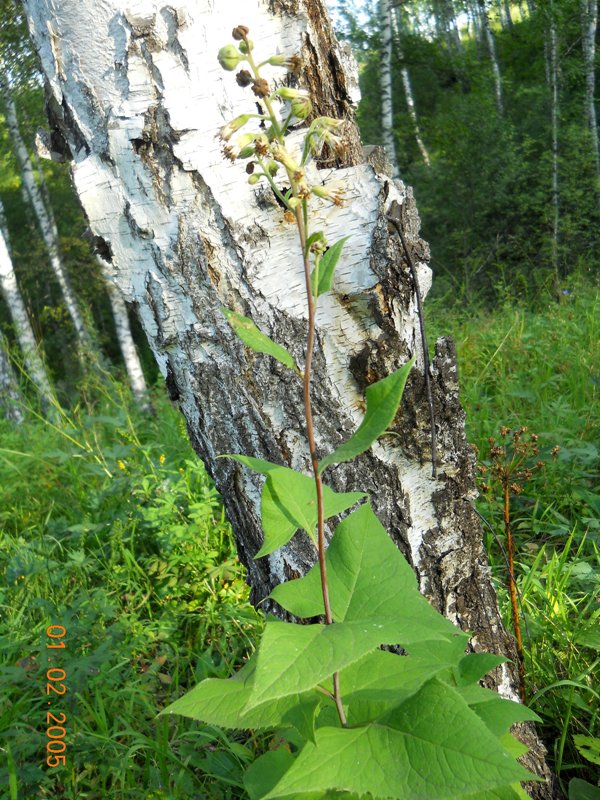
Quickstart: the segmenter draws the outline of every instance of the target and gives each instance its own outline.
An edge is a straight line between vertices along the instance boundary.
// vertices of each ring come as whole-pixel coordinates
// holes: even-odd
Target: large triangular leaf
[[[300,371],[290,353],[283,347],[272,341],[266,334],[262,333],[252,320],[226,308],[222,308],[222,311],[234,331],[244,344],[256,352],[266,354],[273,357],[285,366],[291,369],[300,375]]]
[[[333,618],[335,622],[362,620],[395,620],[400,622],[408,616],[418,618],[430,633],[424,639],[461,637],[466,644],[468,638],[429,605],[419,593],[414,573],[367,503],[348,516],[337,528],[327,551],[326,557]],[[319,566],[315,565],[303,578],[281,584],[273,590],[270,596],[291,613],[302,618],[309,618],[323,613],[321,596]],[[399,637],[395,644],[406,644]]]
[[[458,667],[457,676],[459,685],[466,685],[478,682],[483,677],[489,672],[496,667],[507,661],[506,657],[499,656],[489,653],[472,653],[465,656],[460,662]]]
[[[227,729],[243,729],[264,730],[286,725],[297,727],[297,722],[303,726],[299,733],[306,734],[305,720],[310,717],[313,719],[322,697],[318,692],[291,694],[249,710],[246,707],[251,696],[255,669],[255,656],[231,679],[206,679],[162,711],[161,714],[177,714]]]
[[[319,463],[321,472],[328,465],[348,461],[365,451],[384,433],[392,422],[397,412],[409,373],[415,361],[414,356],[410,361],[398,370],[368,387],[365,392],[366,406],[366,411],[364,419],[352,437]]]
[[[519,722],[532,721],[542,722],[540,717],[526,706],[519,702],[506,699],[499,696],[496,692],[478,685],[457,687],[457,690],[465,700],[495,736],[499,737],[509,732],[512,725]]]
[[[427,622],[409,612],[400,620],[369,620],[327,625],[301,625],[279,622],[267,622],[259,647],[253,689],[247,708],[251,708],[276,698],[305,692],[320,684],[333,674],[356,661],[382,644],[394,644],[399,637],[409,642],[434,637]]]
[[[316,744],[308,743],[286,773],[266,796],[265,800],[288,797],[299,792],[344,790],[379,798],[396,798],[400,800],[448,800],[507,786],[515,782],[533,777],[500,747],[498,741],[452,688],[434,678],[401,706],[375,723],[356,728],[323,728],[316,731]]]
[[[265,556],[286,544],[300,527],[313,539],[318,516],[315,483],[313,478],[288,468],[280,467],[268,471],[268,475],[261,498],[261,512],[264,535],[264,544],[254,558]],[[323,498],[325,519],[343,512],[367,495],[361,492],[337,493],[323,485]]]

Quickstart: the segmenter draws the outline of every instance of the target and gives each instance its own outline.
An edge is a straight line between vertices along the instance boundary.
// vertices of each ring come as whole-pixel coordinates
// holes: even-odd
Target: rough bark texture
[[[219,453],[245,453],[308,471],[300,384],[295,376],[272,359],[249,352],[231,332],[220,309],[224,305],[247,316],[303,363],[306,321],[302,260],[293,225],[286,225],[271,193],[247,185],[241,166],[223,160],[215,135],[223,123],[252,108],[252,97],[216,64],[216,49],[228,42],[233,25],[248,24],[258,54],[302,52],[305,64],[296,80],[310,85],[320,111],[348,117],[346,159],[335,176],[346,183],[348,203],[344,208],[315,205],[315,229],[324,228],[331,242],[350,234],[332,291],[319,302],[313,400],[318,448],[322,456],[350,435],[362,418],[364,388],[403,364],[414,353],[417,358],[393,432],[356,461],[330,470],[330,483],[336,490],[369,490],[378,516],[415,569],[424,595],[459,626],[474,632],[474,646],[514,655],[511,639],[501,626],[475,511],[474,455],[467,444],[459,401],[455,352],[451,341],[439,340],[432,372],[438,441],[439,478],[431,479],[430,420],[425,391],[414,287],[396,234],[388,230],[385,214],[394,198],[403,206],[403,225],[424,295],[429,287],[428,248],[419,237],[419,221],[411,190],[358,160],[356,127],[349,113],[349,81],[337,73],[343,60],[319,1],[311,0],[263,0],[255,4],[162,3],[140,0],[127,6],[115,0],[31,0],[25,3],[47,78],[55,148],[72,154],[74,181],[103,255],[112,259],[116,281],[139,314],[171,394],[186,416],[190,437],[220,489],[257,602],[278,582],[301,575],[315,560],[315,549],[307,537],[299,533],[286,548],[256,562],[252,557],[262,543],[259,514],[261,479]],[[498,670],[497,682],[505,693],[514,697],[513,679],[507,667]],[[310,175],[311,182],[331,177],[328,165]],[[542,748],[535,746],[534,760],[543,771]],[[551,797],[546,786],[536,796]]]

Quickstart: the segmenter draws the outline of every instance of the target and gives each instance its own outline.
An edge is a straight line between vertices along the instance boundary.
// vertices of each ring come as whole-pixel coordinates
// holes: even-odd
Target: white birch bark
[[[380,75],[381,97],[381,122],[383,143],[391,163],[393,172],[392,177],[398,178],[399,174],[394,133],[393,104],[392,63],[393,48],[392,25],[392,15],[389,0],[380,0],[379,7],[379,13],[381,44]]]
[[[431,163],[430,156],[422,138],[419,125],[410,76],[408,69],[403,62],[404,57],[401,37],[402,29],[401,12],[400,8],[396,5],[393,21],[395,25],[396,41],[396,51],[401,64],[401,73],[407,106],[408,112],[412,122],[416,142],[426,165],[430,167]]]
[[[307,321],[302,260],[293,225],[285,225],[270,192],[248,186],[241,165],[223,160],[215,135],[224,123],[253,107],[252,98],[217,64],[216,55],[235,25],[248,24],[257,52],[266,57],[277,52],[302,54],[301,83],[310,89],[318,114],[347,118],[345,158],[334,165],[349,194],[345,207],[314,205],[314,230],[324,229],[330,241],[350,235],[336,273],[333,291],[319,300],[314,376],[314,421],[319,454],[327,452],[349,436],[362,419],[364,388],[416,354],[417,360],[393,429],[399,436],[385,438],[357,460],[331,470],[330,484],[335,490],[362,489],[372,494],[374,509],[414,567],[422,592],[457,625],[474,632],[474,646],[515,654],[499,618],[477,518],[471,503],[475,493],[473,457],[464,434],[464,415],[459,405],[455,355],[451,341],[438,340],[432,374],[438,448],[438,477],[432,479],[430,426],[414,287],[404,254],[384,218],[393,199],[403,206],[403,224],[424,295],[430,283],[427,246],[418,236],[419,221],[410,190],[364,163],[350,104],[350,86],[321,0],[259,0],[255,3],[171,0],[168,5],[152,0],[26,0],[25,5],[51,93],[51,123],[72,157],[74,181],[94,235],[109,250],[118,286],[136,307],[170,392],[185,414],[190,436],[221,492],[256,601],[263,599],[275,583],[303,574],[315,559],[314,546],[300,533],[285,548],[256,562],[252,557],[262,543],[259,511],[261,479],[219,453],[244,453],[309,471],[299,387],[295,376],[268,357],[251,354],[231,332],[220,309],[226,306],[247,316],[302,363]],[[530,734],[532,766],[544,773],[542,748]],[[498,669],[497,682],[514,695],[514,677],[508,667]],[[331,163],[310,175],[312,181],[331,178]],[[536,796],[552,797],[546,783]]]
[[[13,322],[17,339],[22,352],[27,374],[29,378],[39,391],[42,405],[45,411],[49,410],[56,402],[38,347],[35,337],[18,285],[10,254],[3,207],[0,200],[0,287]]]
[[[600,198],[600,153],[597,118],[595,104],[595,69],[596,47],[596,37],[598,18],[598,7],[597,0],[580,0],[581,6],[582,41],[586,84],[585,103],[585,111],[591,138],[593,156],[597,180],[597,190]]]
[[[486,0],[479,0],[481,25],[484,31],[493,74],[495,95],[497,109],[499,114],[503,116],[504,108],[502,82],[500,66],[496,50],[495,38],[490,24]]]
[[[29,201],[34,211],[48,255],[51,267],[59,283],[68,313],[72,321],[79,344],[88,350],[92,349],[89,335],[85,327],[79,304],[74,294],[60,254],[58,231],[53,218],[48,212],[40,189],[36,182],[32,163],[25,143],[21,134],[16,106],[6,76],[0,76],[0,91],[5,110],[6,122],[20,167],[23,184]]]
[[[126,303],[119,289],[113,280],[111,272],[110,265],[99,256],[96,256],[103,273],[111,306],[118,341],[132,392],[138,404],[144,408],[149,408],[148,392],[142,366],[131,330]]]
[[[22,410],[23,404],[23,399],[19,387],[11,362],[5,337],[0,333],[0,408],[5,419],[16,424],[21,424],[24,418]]]

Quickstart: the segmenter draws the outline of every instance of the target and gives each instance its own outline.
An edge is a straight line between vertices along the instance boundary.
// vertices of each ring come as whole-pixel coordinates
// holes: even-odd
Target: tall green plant
[[[413,361],[367,389],[365,416],[353,437],[319,461],[314,436],[311,403],[311,366],[315,337],[315,310],[319,296],[330,290],[344,241],[328,246],[324,231],[311,231],[309,201],[315,196],[341,204],[341,192],[320,184],[311,185],[309,163],[325,146],[336,150],[341,122],[323,116],[312,120],[296,153],[286,138],[290,124],[307,120],[313,108],[306,92],[284,87],[272,91],[260,72],[263,65],[288,66],[295,60],[276,55],[257,64],[248,28],[239,25],[233,32],[234,43],[221,48],[218,56],[223,69],[234,71],[243,61],[248,67],[237,72],[237,83],[252,88],[264,112],[240,115],[220,131],[227,158],[248,160],[249,183],[266,180],[284,208],[284,216],[297,226],[305,278],[308,313],[308,337],[303,371],[284,347],[273,342],[248,319],[225,309],[230,325],[248,347],[271,356],[296,373],[303,384],[305,421],[313,476],[246,455],[229,456],[265,477],[262,498],[263,545],[255,557],[262,557],[285,545],[300,528],[315,540],[319,560],[306,576],[277,586],[269,597],[300,622],[284,622],[269,617],[257,651],[231,680],[208,679],[164,710],[227,728],[276,731],[272,749],[249,766],[244,783],[251,800],[291,797],[306,799],[369,796],[373,798],[468,798],[472,800],[507,800],[526,796],[519,783],[533,777],[514,759],[525,751],[510,735],[511,723],[537,718],[523,705],[503,699],[477,682],[505,659],[489,654],[464,654],[470,638],[430,606],[419,592],[413,572],[376,517],[364,492],[336,493],[323,482],[326,468],[352,459],[369,448],[394,420]],[[325,519],[354,508],[337,527],[326,549]],[[401,646],[404,656],[381,650],[382,645]],[[253,120],[264,127],[236,135]],[[275,102],[285,101],[283,116],[276,113]]]

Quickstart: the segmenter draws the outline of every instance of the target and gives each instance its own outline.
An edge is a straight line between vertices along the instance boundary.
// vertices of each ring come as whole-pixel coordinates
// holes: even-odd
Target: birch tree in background
[[[8,420],[17,424],[21,424],[24,418],[22,413],[23,401],[18,382],[15,375],[11,362],[6,340],[4,336],[0,333],[0,408],[4,417]]]
[[[22,179],[29,202],[33,208],[49,258],[50,264],[60,286],[67,311],[72,321],[79,346],[89,353],[93,350],[91,339],[84,323],[80,307],[72,288],[60,254],[58,230],[46,207],[42,193],[35,179],[33,167],[26,145],[21,134],[16,106],[5,74],[0,77],[0,92],[4,107],[7,126],[21,170]]]
[[[493,74],[496,104],[498,112],[502,117],[504,112],[504,108],[502,82],[501,71],[496,49],[495,38],[490,24],[488,8],[485,0],[479,0],[480,16],[481,25],[484,32],[485,37]]]
[[[548,33],[549,37],[548,48],[548,70],[551,99],[551,140],[552,162],[552,187],[551,191],[552,223],[551,259],[555,280],[555,288],[558,292],[560,278],[559,269],[560,204],[559,189],[559,90],[558,40],[556,21],[553,3],[550,3]]]
[[[598,185],[597,186],[598,195],[600,201],[600,152],[598,134],[598,127],[595,103],[595,73],[596,39],[598,16],[598,7],[597,0],[580,0],[581,8],[582,40],[582,46],[584,62],[586,87],[585,100],[585,110],[592,143],[592,149]]]
[[[315,560],[314,544],[301,534],[271,556],[253,560],[263,541],[259,515],[261,479],[219,453],[242,453],[308,471],[310,457],[302,435],[303,411],[295,376],[269,357],[249,353],[232,331],[221,310],[223,306],[245,315],[302,363],[307,322],[302,257],[293,226],[286,226],[271,191],[254,188],[240,174],[240,166],[224,159],[216,135],[224,124],[248,110],[249,94],[221,70],[215,55],[237,24],[249,26],[257,53],[299,54],[297,81],[309,90],[317,115],[346,119],[343,143],[313,179],[331,181],[333,170],[347,189],[346,205],[314,207],[314,228],[326,230],[331,241],[350,236],[335,275],[333,292],[324,295],[317,311],[317,346],[314,362],[314,425],[319,452],[331,451],[361,423],[365,387],[402,365],[413,353],[417,358],[391,435],[353,462],[332,469],[330,486],[337,491],[361,489],[372,493],[374,509],[414,568],[423,594],[460,627],[473,632],[473,647],[515,655],[500,619],[483,546],[483,536],[472,503],[475,494],[474,459],[464,434],[464,414],[459,403],[455,352],[450,340],[438,340],[431,373],[438,445],[438,477],[431,477],[431,434],[415,288],[398,236],[389,230],[386,215],[394,199],[401,205],[404,233],[424,295],[430,284],[427,245],[418,237],[419,221],[411,190],[365,163],[352,109],[353,86],[321,0],[264,0],[251,4],[237,0],[227,3],[139,0],[128,6],[117,0],[25,0],[30,26],[47,77],[54,139],[73,160],[73,179],[94,235],[111,253],[116,283],[129,301],[134,302],[171,395],[183,411],[192,443],[215,480],[235,532],[240,557],[247,567],[254,603],[264,599],[276,583],[305,573]],[[524,729],[530,767],[548,778],[542,747],[531,728]],[[496,671],[496,681],[506,695],[515,696],[515,675],[506,664]],[[531,790],[537,798],[553,797],[547,781]]]
[[[109,264],[100,256],[96,257],[102,270],[111,306],[118,341],[132,392],[137,402],[141,407],[149,409],[148,392],[142,366],[132,333],[126,304],[121,292],[113,280]]]
[[[409,72],[404,60],[404,54],[402,44],[402,28],[401,9],[399,5],[395,5],[394,10],[393,23],[395,34],[396,51],[401,65],[401,73],[407,106],[408,112],[412,122],[416,142],[424,161],[427,166],[431,165],[430,157],[421,135],[413,93],[411,80]]]
[[[392,69],[393,41],[392,16],[389,0],[379,0],[379,14],[381,45],[380,77],[381,93],[381,112],[382,140],[392,166],[393,178],[398,178],[399,174],[394,133],[393,94]]]
[[[3,207],[0,200],[0,287],[13,322],[17,340],[22,352],[27,375],[39,392],[43,409],[47,413],[56,403],[55,397],[42,360],[40,356],[36,340],[18,285],[9,250],[8,238]]]

